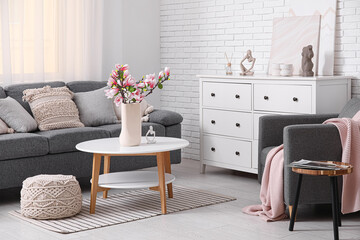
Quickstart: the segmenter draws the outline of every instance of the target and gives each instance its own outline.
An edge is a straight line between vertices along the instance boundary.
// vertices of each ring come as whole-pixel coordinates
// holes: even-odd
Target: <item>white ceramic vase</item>
[[[120,136],[119,135],[120,146],[125,147],[129,147],[136,146],[140,145],[141,141],[141,122],[140,107],[140,103],[132,103],[130,104],[121,104],[121,116],[122,126]]]

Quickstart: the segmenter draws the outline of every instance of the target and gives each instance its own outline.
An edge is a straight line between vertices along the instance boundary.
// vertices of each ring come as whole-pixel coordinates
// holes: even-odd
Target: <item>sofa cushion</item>
[[[8,98],[0,99],[0,117],[6,124],[17,132],[23,132],[21,133],[32,132],[36,130],[37,130],[37,123],[32,117],[16,100],[11,97],[6,97]]]
[[[156,136],[165,136],[165,127],[161,125],[156,123],[144,122],[142,124],[142,136],[146,136],[145,135],[149,129],[150,126],[153,126],[154,131],[156,132]],[[110,133],[111,137],[119,137],[121,129],[121,124],[113,124],[109,125],[104,125],[97,127],[103,129]]]
[[[105,93],[104,92],[105,88],[101,88],[93,91],[85,92],[79,92],[74,94],[74,100],[79,110],[80,119],[82,123],[86,126],[96,126],[108,124],[113,124],[117,122],[117,118],[115,113],[112,100],[105,97]]]
[[[64,84],[66,83],[57,81],[58,82],[48,82],[38,83],[18,84],[10,85],[5,87],[4,89],[6,93],[6,95],[11,97],[15,99],[17,101],[32,115],[32,113],[30,107],[28,103],[23,101],[22,99],[24,90],[34,88],[40,88],[45,86],[48,85],[52,87],[62,87],[66,85]]]
[[[157,123],[165,126],[169,126],[181,123],[183,121],[183,117],[178,113],[172,111],[164,110],[154,110],[153,112],[149,114],[149,122]]]
[[[74,94],[69,90],[66,86],[57,88],[51,88],[50,86],[46,86],[42,88],[30,89],[24,90],[24,95],[23,99],[29,103],[33,114],[40,130],[40,131],[44,131],[56,129],[69,128],[84,127],[84,123],[80,122],[79,113],[78,109],[75,103],[72,99]]]
[[[103,129],[86,127],[81,128],[76,128],[58,129],[49,131],[37,132],[35,133],[41,136],[47,138],[49,145],[49,153],[53,154],[58,153],[72,152],[77,151],[75,147],[78,143],[89,140],[111,137],[109,133]]]
[[[0,160],[14,159],[18,158],[27,157],[40,156],[48,154],[49,151],[48,142],[46,138],[33,133],[17,133],[15,134],[6,134],[0,136]]]
[[[353,98],[349,100],[342,110],[339,115],[339,118],[352,118],[360,109],[360,99],[358,98]]]
[[[0,98],[5,98],[6,96],[6,94],[3,88],[1,86],[0,89]]]
[[[108,84],[107,83],[106,81],[72,81],[74,82],[70,82],[66,83],[66,86],[73,92],[86,92],[96,90],[104,87]]]

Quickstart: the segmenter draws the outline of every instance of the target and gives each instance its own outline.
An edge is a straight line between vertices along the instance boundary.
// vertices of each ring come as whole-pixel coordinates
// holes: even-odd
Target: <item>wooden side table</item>
[[[290,223],[289,227],[289,231],[293,231],[298,204],[300,195],[300,191],[302,182],[303,175],[324,176],[330,176],[330,183],[332,195],[332,207],[333,225],[334,239],[337,240],[339,239],[338,226],[341,226],[341,217],[339,195],[338,190],[337,177],[340,176],[352,173],[353,167],[349,164],[341,162],[323,161],[325,162],[338,164],[336,165],[349,166],[343,169],[337,170],[329,170],[307,169],[292,167],[292,171],[299,174],[297,187],[296,191],[295,202],[292,209]]]

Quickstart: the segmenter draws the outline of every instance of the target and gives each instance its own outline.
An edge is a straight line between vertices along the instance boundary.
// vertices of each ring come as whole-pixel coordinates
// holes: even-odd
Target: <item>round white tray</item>
[[[99,175],[99,179],[98,184],[100,187],[109,188],[130,189],[131,188],[144,188],[155,187],[159,185],[158,173],[154,171],[128,171],[124,172],[118,172]],[[165,173],[165,184],[169,184],[175,180],[175,176],[171,174]],[[92,182],[92,180],[89,181]]]

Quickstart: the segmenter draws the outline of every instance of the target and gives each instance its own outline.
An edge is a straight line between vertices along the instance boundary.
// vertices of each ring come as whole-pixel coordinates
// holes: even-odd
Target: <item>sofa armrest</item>
[[[286,126],[300,124],[313,124],[322,123],[326,120],[332,118],[336,118],[339,114],[306,114],[304,115],[269,115],[260,117],[259,122],[259,151],[267,147],[281,145],[283,142],[283,131]]]
[[[308,124],[304,125],[294,125],[285,127],[284,132],[284,199],[286,204],[292,205],[294,201],[297,181],[297,174],[293,173],[291,168],[286,166],[292,162],[303,159],[314,160],[341,161],[342,153],[342,147],[338,129],[333,124]],[[302,202],[307,203],[324,203],[329,202],[330,193],[327,187],[323,187],[328,185],[328,178],[323,178],[307,176],[303,181],[304,187],[302,187],[308,191],[303,190],[305,194],[302,195]]]
[[[164,110],[159,110],[155,109],[154,111],[149,114],[149,122],[157,123],[166,126],[170,126],[178,124],[182,122],[183,121],[183,117],[178,113],[172,111]]]

